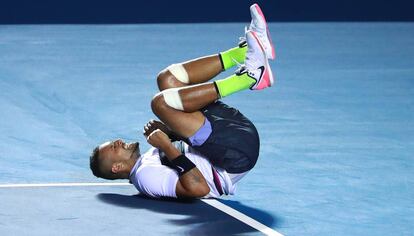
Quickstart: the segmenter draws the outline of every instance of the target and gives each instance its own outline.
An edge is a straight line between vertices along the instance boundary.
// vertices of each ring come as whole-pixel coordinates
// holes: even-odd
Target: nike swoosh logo
[[[181,166],[176,166],[178,169],[179,167],[180,173],[184,172],[184,168],[180,167]]]
[[[265,70],[264,66],[260,66],[262,67],[257,68],[261,70],[261,75],[260,73],[259,81],[261,79]]]

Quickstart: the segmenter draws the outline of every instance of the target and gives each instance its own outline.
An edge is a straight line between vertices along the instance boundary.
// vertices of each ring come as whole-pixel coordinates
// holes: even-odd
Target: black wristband
[[[180,176],[181,176],[192,169],[196,167],[195,164],[184,155],[181,155],[171,161],[170,162],[179,175]]]

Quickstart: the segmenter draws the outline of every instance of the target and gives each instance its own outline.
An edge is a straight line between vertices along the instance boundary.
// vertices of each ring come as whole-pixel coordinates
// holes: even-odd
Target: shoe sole
[[[270,59],[275,59],[276,55],[275,53],[275,49],[271,38],[269,29],[268,28],[267,22],[263,13],[261,9],[258,4],[253,4],[252,6],[254,7],[262,18],[265,23],[267,33],[267,37],[268,37],[271,47],[271,55]]]
[[[272,72],[265,52],[264,47],[258,37],[254,31],[250,31],[250,32],[255,39],[259,45],[261,49],[265,56],[264,58],[266,63],[265,66],[265,71],[262,73],[264,74],[268,73],[270,85],[267,87],[271,87],[274,83],[273,73]],[[251,88],[254,90],[257,88],[257,86]],[[258,85],[259,83],[255,84]]]

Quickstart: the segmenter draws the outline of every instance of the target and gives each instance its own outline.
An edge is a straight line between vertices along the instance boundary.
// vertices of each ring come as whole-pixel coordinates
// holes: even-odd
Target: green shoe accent
[[[240,75],[235,74],[224,79],[218,80],[215,81],[216,87],[218,90],[219,96],[222,98],[230,95],[237,92],[250,88],[256,81],[247,75],[247,73],[244,73]]]
[[[220,53],[220,57],[224,71],[232,67],[237,65],[237,63],[242,64],[244,63],[247,50],[247,46],[245,45],[241,47],[235,47],[228,50]]]

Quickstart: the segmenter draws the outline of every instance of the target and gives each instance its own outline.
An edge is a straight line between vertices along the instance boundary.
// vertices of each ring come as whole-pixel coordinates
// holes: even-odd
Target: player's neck
[[[128,176],[125,178],[129,178],[129,176],[133,168],[140,157],[140,154],[138,152],[134,152],[131,156],[126,162],[126,164],[128,167]]]

